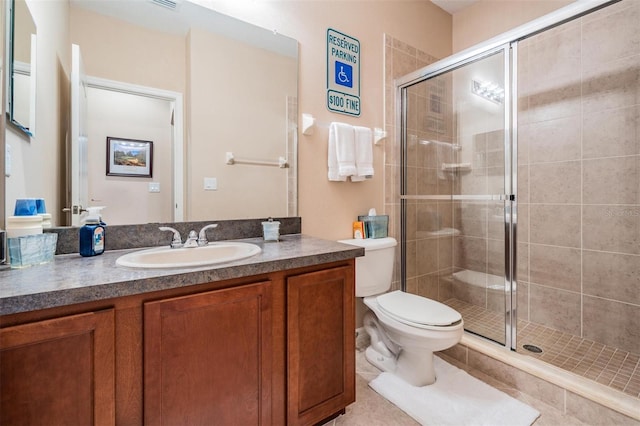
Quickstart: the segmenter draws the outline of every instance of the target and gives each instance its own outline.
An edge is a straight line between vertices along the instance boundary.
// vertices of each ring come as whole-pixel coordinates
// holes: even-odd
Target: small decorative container
[[[47,263],[53,260],[55,254],[58,235],[57,233],[42,233],[44,234],[22,236],[14,238],[8,238],[9,259],[11,268],[24,268],[29,266]]]
[[[269,221],[262,222],[264,241],[279,241],[279,233],[280,221],[273,221],[273,219],[269,217]]]

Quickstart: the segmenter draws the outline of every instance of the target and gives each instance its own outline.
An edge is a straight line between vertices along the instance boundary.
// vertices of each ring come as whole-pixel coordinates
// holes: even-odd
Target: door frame
[[[172,136],[173,154],[173,221],[176,222],[184,221],[185,212],[184,207],[184,172],[185,168],[184,161],[184,98],[182,93],[155,88],[96,77],[87,76],[87,87],[147,97],[170,102],[174,111]]]

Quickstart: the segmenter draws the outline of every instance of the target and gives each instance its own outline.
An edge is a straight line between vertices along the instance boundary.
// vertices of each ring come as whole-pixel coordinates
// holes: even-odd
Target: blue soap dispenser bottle
[[[88,207],[84,225],[80,228],[79,235],[79,249],[80,255],[86,257],[99,255],[103,253],[105,249],[105,228],[106,224],[102,221],[100,214],[101,210],[105,207]]]

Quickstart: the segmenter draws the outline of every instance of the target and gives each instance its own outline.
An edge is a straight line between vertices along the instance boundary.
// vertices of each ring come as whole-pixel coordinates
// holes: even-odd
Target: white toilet
[[[463,322],[461,314],[442,303],[416,295],[399,291],[387,292],[391,286],[397,241],[391,237],[377,239],[358,239],[342,240],[338,242],[365,248],[365,256],[356,259],[356,297],[364,297],[364,303],[372,310],[364,316],[364,326],[371,339],[371,344],[367,349],[365,354],[368,361],[382,370],[396,375],[414,386],[424,386],[434,383],[436,379],[433,364],[433,352],[450,348],[459,342],[463,333]]]

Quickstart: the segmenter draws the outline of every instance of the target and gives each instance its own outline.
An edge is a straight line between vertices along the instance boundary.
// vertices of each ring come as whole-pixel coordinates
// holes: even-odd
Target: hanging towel
[[[351,176],[357,172],[355,161],[355,134],[352,126],[345,123],[331,122],[329,132],[328,155],[328,178],[332,181],[345,181],[347,176]]]
[[[354,126],[355,136],[355,151],[356,173],[350,178],[354,182],[372,178],[374,174],[373,163],[372,132],[370,128],[358,126]]]

